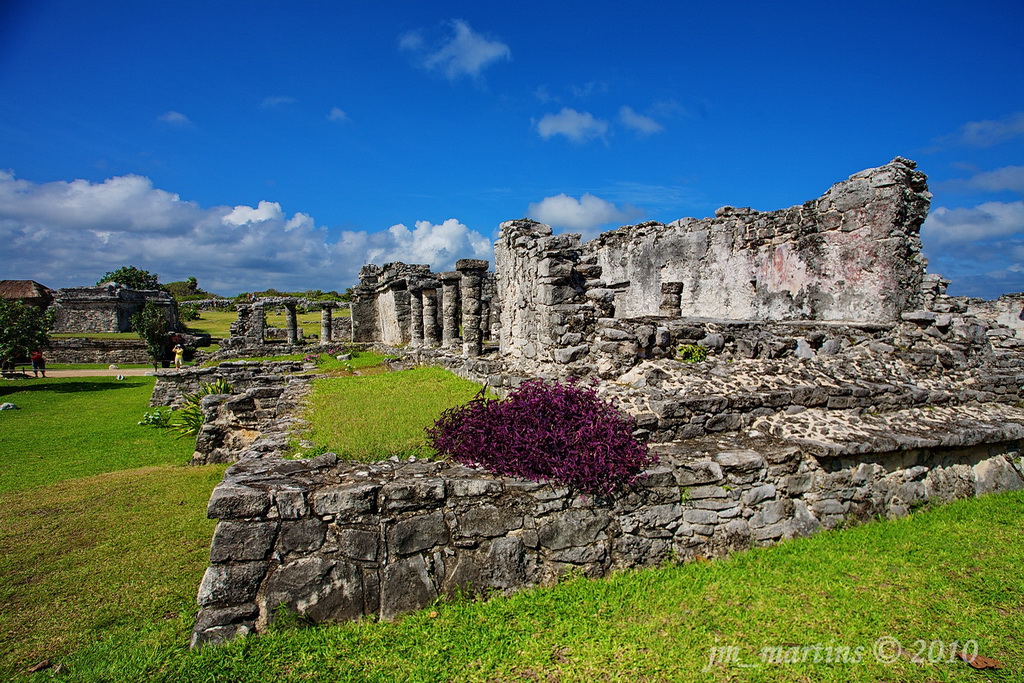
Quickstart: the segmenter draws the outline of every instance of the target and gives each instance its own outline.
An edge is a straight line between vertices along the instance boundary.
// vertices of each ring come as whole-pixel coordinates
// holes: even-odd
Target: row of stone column
[[[488,266],[487,260],[463,259],[457,262],[456,270],[439,273],[437,279],[410,280],[408,284],[410,295],[410,342],[413,347],[435,347],[454,348],[459,341],[458,324],[459,299],[461,298],[463,355],[470,357],[476,357],[482,354],[483,335],[481,312],[482,280]],[[439,311],[438,300],[439,288],[441,292],[441,305]]]

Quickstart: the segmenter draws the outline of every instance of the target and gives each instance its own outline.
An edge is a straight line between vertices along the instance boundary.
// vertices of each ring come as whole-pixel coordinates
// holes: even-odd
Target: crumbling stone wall
[[[331,454],[304,462],[250,457],[232,466],[211,497],[207,514],[219,520],[198,598],[200,608],[191,643],[217,642],[267,627],[280,604],[316,621],[354,619],[367,614],[386,619],[426,606],[438,596],[469,592],[505,591],[553,581],[569,571],[598,577],[614,569],[655,565],[673,558],[710,557],[879,516],[901,516],[923,501],[938,502],[1024,486],[1020,440],[1024,435],[1024,410],[1004,405],[975,413],[946,409],[927,415],[908,413],[883,428],[884,436],[848,440],[860,425],[831,438],[831,452],[822,455],[816,441],[771,436],[772,424],[758,425],[757,436],[705,439],[679,447],[661,448],[661,461],[627,493],[609,499],[581,498],[558,485],[533,483],[440,462],[341,463]],[[938,442],[956,436],[956,445],[936,447]],[[977,429],[979,416],[990,426],[983,433]]]
[[[183,404],[185,395],[197,392],[201,385],[223,380],[232,385],[236,393],[240,394],[251,388],[263,388],[283,386],[287,383],[291,375],[312,369],[312,365],[306,365],[300,361],[250,361],[241,360],[223,362],[215,366],[207,367],[198,366],[157,371],[153,394],[150,400],[150,406],[165,406],[179,409]]]
[[[135,338],[119,339],[93,338],[51,338],[46,354],[47,360],[51,363],[85,363],[126,364],[151,363],[144,341],[131,335]]]
[[[916,307],[924,268],[919,233],[930,203],[925,174],[916,170],[914,162],[899,158],[884,166],[863,171],[831,187],[823,196],[804,205],[767,213],[724,206],[709,220],[682,219],[666,225],[650,222],[605,233],[586,245],[586,253],[595,254],[606,286],[614,292],[615,318],[660,314],[663,285],[674,285],[664,291],[678,294],[681,315],[732,319],[841,321],[890,323],[898,321],[902,311]]]
[[[550,361],[569,364],[592,353],[594,341],[619,341],[591,337],[599,320],[640,318],[834,322],[893,325],[904,312],[924,305],[921,296],[925,260],[920,255],[919,231],[930,201],[925,178],[910,161],[898,158],[884,167],[863,171],[832,187],[820,198],[789,209],[767,213],[725,207],[708,220],[682,219],[667,225],[653,222],[619,228],[582,245],[578,235],[553,235],[550,227],[526,219],[504,223],[495,250],[498,298],[501,302],[502,354],[525,362]]]
[[[969,299],[969,312],[973,315],[988,322],[993,324],[993,328],[1009,330],[1009,333],[996,333],[1001,338],[1013,337],[1024,345],[1024,293],[1013,293],[1003,295],[992,302],[974,298]]]
[[[52,307],[55,312],[54,333],[110,333],[131,331],[131,316],[141,311],[146,302],[150,302],[162,309],[167,318],[169,331],[182,331],[176,302],[168,293],[158,290],[134,290],[109,284],[103,286],[89,287],[65,288],[57,291]]]

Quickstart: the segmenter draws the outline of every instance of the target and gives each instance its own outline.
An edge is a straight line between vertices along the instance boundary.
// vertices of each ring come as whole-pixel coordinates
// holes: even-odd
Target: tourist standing
[[[175,368],[180,369],[183,364],[184,347],[179,343],[173,347],[174,359]]]
[[[45,358],[43,354],[40,350],[36,350],[31,353],[30,358],[34,377],[39,377],[41,372],[43,378],[45,378]]]

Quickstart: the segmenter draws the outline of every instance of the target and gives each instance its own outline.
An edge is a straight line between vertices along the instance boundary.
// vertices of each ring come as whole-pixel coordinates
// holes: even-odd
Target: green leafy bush
[[[144,413],[143,418],[136,424],[143,426],[149,426],[159,428],[165,428],[169,426],[171,415],[169,412],[165,412],[158,408],[157,410]]]
[[[201,407],[201,401],[204,396],[235,393],[233,387],[223,379],[219,379],[213,382],[203,384],[198,391],[184,396],[184,406],[175,412],[173,421],[170,426],[172,430],[178,433],[180,438],[197,435],[202,426],[204,419]]]
[[[708,349],[702,346],[693,344],[682,344],[677,347],[676,352],[677,359],[683,362],[692,363],[702,362],[707,359],[708,353]]]

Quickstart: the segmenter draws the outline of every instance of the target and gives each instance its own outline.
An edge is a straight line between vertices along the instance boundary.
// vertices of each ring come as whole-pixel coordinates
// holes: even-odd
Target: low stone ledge
[[[200,610],[191,643],[214,643],[268,626],[279,604],[319,621],[375,615],[385,620],[427,605],[438,596],[464,591],[501,592],[551,582],[569,571],[597,577],[615,569],[655,565],[668,560],[716,556],[878,516],[901,516],[921,501],[945,502],[959,498],[1024,487],[1024,459],[1021,454],[1024,410],[1001,404],[916,410],[875,424],[876,416],[847,414],[846,431],[826,434],[841,449],[823,455],[811,439],[793,439],[800,425],[775,437],[767,421],[757,429],[653,446],[661,459],[628,490],[611,497],[576,497],[564,486],[494,476],[474,468],[429,461],[342,462],[330,453],[312,460],[284,460],[273,454],[243,460],[229,468],[210,501],[209,516],[220,518],[211,551],[211,564],[199,593]],[[926,443],[912,441],[917,432],[940,423],[953,430],[974,425],[971,437],[943,447],[941,435]],[[873,440],[869,431],[902,424],[906,439]],[[799,424],[814,425],[818,415],[806,410]],[[859,437],[869,448],[853,447]]]

